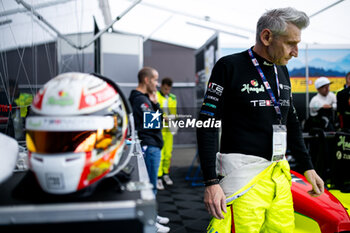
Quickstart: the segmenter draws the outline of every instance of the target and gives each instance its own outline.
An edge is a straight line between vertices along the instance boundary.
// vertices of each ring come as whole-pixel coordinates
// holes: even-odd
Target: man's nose
[[[294,46],[293,47],[291,51],[291,55],[295,57],[298,57],[298,46],[296,45]]]

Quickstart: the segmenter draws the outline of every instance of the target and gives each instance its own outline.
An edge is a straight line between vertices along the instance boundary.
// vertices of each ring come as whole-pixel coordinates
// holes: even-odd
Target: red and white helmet
[[[57,194],[71,193],[85,188],[107,176],[115,174],[127,164],[126,160],[123,156],[129,157],[129,153],[124,153],[125,140],[128,133],[128,107],[125,99],[116,84],[109,80],[92,74],[76,73],[64,73],[52,79],[44,85],[35,96],[31,108],[31,112],[26,120],[26,141],[29,154],[29,164],[43,190],[50,193]]]

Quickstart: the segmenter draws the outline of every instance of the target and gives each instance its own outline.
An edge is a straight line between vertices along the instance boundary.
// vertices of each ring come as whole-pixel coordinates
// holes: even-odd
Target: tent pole
[[[306,86],[306,119],[310,118],[309,117],[309,74],[308,57],[308,44],[306,44],[305,51],[305,70]]]
[[[313,17],[319,14],[324,11],[325,11],[334,6],[340,3],[341,2],[345,1],[344,0],[340,0],[336,2],[320,10],[309,16],[309,18]]]
[[[127,9],[118,16],[108,25],[98,33],[87,43],[83,46],[80,47],[80,49],[84,49],[94,42],[97,39],[103,34],[110,28],[114,25],[113,24],[117,22],[118,21],[133,8],[141,2],[141,0],[136,0],[138,1],[133,2],[131,6],[127,8]]]
[[[63,35],[54,27],[41,15],[30,5],[25,2],[21,0],[16,0],[17,3],[22,5],[30,12],[35,16],[36,16],[39,21],[41,21],[48,27],[57,34],[57,36],[61,38],[67,42],[68,44],[77,49],[79,49],[79,47],[74,44],[71,40],[67,38]]]
[[[37,9],[44,8],[60,4],[63,4],[71,1],[73,0],[56,0],[58,1],[53,1],[45,3],[34,5],[33,4],[32,8]],[[3,17],[19,13],[22,13],[27,11],[27,9],[14,9],[12,10],[11,10],[0,12],[0,17]]]
[[[114,23],[118,21],[127,13],[134,7],[142,1],[140,0],[135,1],[130,7],[129,7],[123,12],[118,16],[108,25],[102,30],[93,37],[92,40],[87,43],[83,46],[78,46],[72,41],[68,38],[62,34],[52,25],[41,15],[36,11],[33,7],[22,0],[16,0],[17,3],[22,5],[30,12],[35,16],[53,31],[57,34],[57,36],[61,38],[74,48],[79,49],[77,50],[82,50],[86,48],[91,44],[103,34],[110,28],[112,27]]]

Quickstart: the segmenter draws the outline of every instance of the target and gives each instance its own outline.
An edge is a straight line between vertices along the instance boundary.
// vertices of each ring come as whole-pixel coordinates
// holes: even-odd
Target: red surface
[[[35,108],[41,110],[42,106],[43,98],[46,91],[46,89],[42,90],[44,91],[38,91],[34,98],[33,103],[32,103]]]
[[[117,95],[116,91],[111,85],[107,84],[106,87],[96,92],[92,93],[84,93],[84,90],[81,95],[79,110],[80,109],[81,109],[89,107],[93,107],[98,105],[111,99]]]
[[[312,189],[312,186],[307,182],[306,178],[297,172],[291,171],[292,175],[294,175],[292,185],[292,191],[294,206],[295,211],[306,216],[311,218],[316,221],[319,225],[322,233],[330,233],[346,231],[350,231],[350,218],[346,210],[336,197],[326,190],[321,196],[317,197],[312,197],[306,192]]]

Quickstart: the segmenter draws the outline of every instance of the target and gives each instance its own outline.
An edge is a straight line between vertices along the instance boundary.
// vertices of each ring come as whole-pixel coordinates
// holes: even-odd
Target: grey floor
[[[193,146],[184,146],[180,147],[174,146],[172,159],[171,166],[172,167],[186,167],[190,166],[196,153],[196,148],[193,144]]]
[[[158,191],[157,199],[159,215],[169,217],[171,222],[168,225],[171,229],[170,233],[196,233],[205,232],[210,219],[209,215],[205,209],[203,202],[203,195],[204,187],[200,185],[200,181],[191,183],[193,182],[189,180],[185,180],[187,176],[192,178],[198,166],[198,161],[196,161],[194,166],[190,175],[189,174],[189,170],[196,152],[195,146],[190,148],[174,148],[170,174],[174,182],[174,185],[165,187],[165,190]]]

